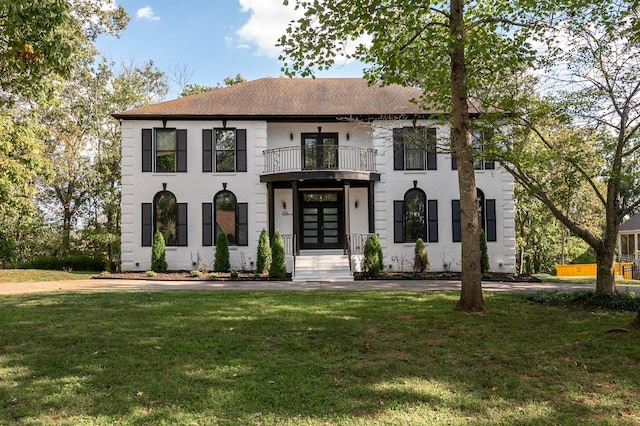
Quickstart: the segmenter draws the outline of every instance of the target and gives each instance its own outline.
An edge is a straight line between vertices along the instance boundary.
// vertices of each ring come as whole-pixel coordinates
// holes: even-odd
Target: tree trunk
[[[450,32],[452,40],[450,77],[452,100],[452,121],[454,145],[457,158],[461,216],[462,240],[461,256],[462,266],[462,281],[460,298],[455,310],[471,312],[483,311],[484,305],[481,285],[480,246],[480,230],[472,146],[470,130],[470,121],[468,109],[468,92],[465,59],[465,44],[463,7],[465,0],[450,0]]]
[[[616,293],[614,269],[615,261],[615,244],[612,244],[605,242],[596,252],[597,279],[596,280],[596,292],[612,294]]]

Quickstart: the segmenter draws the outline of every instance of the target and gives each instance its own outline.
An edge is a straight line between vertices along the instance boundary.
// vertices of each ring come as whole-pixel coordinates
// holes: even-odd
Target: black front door
[[[300,195],[302,235],[301,244],[301,249],[338,249],[343,248],[343,231],[341,197],[339,192],[326,192],[304,192]]]

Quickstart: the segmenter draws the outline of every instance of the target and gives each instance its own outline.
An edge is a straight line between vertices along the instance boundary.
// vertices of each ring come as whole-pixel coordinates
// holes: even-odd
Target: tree
[[[470,130],[470,94],[501,79],[529,63],[533,56],[524,34],[514,22],[526,28],[529,17],[507,0],[490,0],[467,2],[463,0],[411,1],[370,0],[356,2],[326,2],[322,0],[296,0],[296,8],[305,10],[303,17],[291,24],[278,43],[283,47],[284,71],[289,75],[309,76],[334,64],[337,58],[360,60],[369,65],[365,75],[371,83],[381,80],[384,84],[396,83],[406,86],[417,86],[424,89],[420,104],[427,110],[439,109],[450,115],[454,147],[458,160],[458,184],[460,195],[462,230],[462,290],[456,309],[466,311],[481,311],[484,304],[481,287],[479,235],[481,227],[478,219],[474,168]],[[522,1],[523,5],[538,8],[537,3]]]
[[[271,243],[272,257],[271,265],[269,271],[269,276],[276,278],[284,278],[286,275],[286,260],[285,255],[284,242],[282,236],[278,230],[273,235]]]
[[[155,272],[165,272],[168,267],[165,257],[166,253],[165,244],[164,238],[161,232],[157,231],[156,232],[153,239],[152,246],[151,266],[151,270]]]
[[[369,277],[377,277],[384,268],[384,265],[382,257],[382,250],[381,243],[377,234],[374,234],[368,238],[364,245],[363,254],[364,257],[363,266],[364,273]]]
[[[230,269],[230,264],[229,241],[226,233],[222,232],[218,235],[216,242],[214,260],[214,271],[219,272],[228,272]]]
[[[219,84],[216,86],[211,86],[195,84],[186,84],[182,87],[182,91],[178,97],[183,97],[206,92],[222,87],[226,87],[245,82],[247,81],[242,75],[238,73],[235,77],[227,77],[223,79],[224,86]]]
[[[616,0],[604,2],[592,2],[580,9],[570,9],[571,19],[563,20],[551,31],[545,33],[549,46],[539,64],[547,65],[547,72],[554,80],[540,76],[540,97],[517,96],[508,106],[515,119],[514,132],[520,132],[512,142],[504,141],[495,151],[501,161],[525,190],[544,204],[569,231],[586,242],[596,253],[597,273],[596,292],[615,293],[614,266],[618,231],[623,218],[640,208],[640,170],[637,159],[640,142],[640,111],[636,108],[640,98],[640,41],[636,17],[638,11],[636,1]],[[577,215],[568,208],[576,194],[583,194],[586,189],[589,193],[580,202],[598,201],[591,216]],[[553,91],[545,90],[554,82]]]
[[[490,263],[488,253],[487,243],[485,234],[483,230],[481,230],[480,235],[480,240],[481,262],[481,272],[484,273],[488,272],[490,268]]]
[[[260,274],[266,273],[270,270],[271,262],[271,250],[268,233],[264,228],[260,233],[257,250],[256,265],[256,272]]]
[[[129,18],[123,7],[106,0],[51,1],[47,0],[7,0],[0,2],[0,31],[3,35],[0,39],[0,87],[2,91],[1,99],[5,101],[15,101],[19,99],[36,99],[51,92],[51,83],[69,76],[78,62],[96,53],[93,42],[100,33],[116,34],[127,25]]]

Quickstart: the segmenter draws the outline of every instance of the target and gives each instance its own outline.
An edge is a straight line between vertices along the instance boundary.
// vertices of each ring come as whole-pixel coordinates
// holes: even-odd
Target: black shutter
[[[177,203],[177,246],[188,246],[188,224],[187,203]]]
[[[401,201],[395,200],[393,206],[394,204],[394,242],[399,243],[404,242],[404,201],[400,200]]]
[[[153,129],[142,129],[142,172],[153,172]]]
[[[187,129],[178,129],[176,132],[176,172],[187,172]]]
[[[453,242],[461,242],[461,219],[460,200],[452,200],[452,222],[453,238]]]
[[[238,226],[237,235],[237,246],[248,246],[248,203],[237,203]]]
[[[453,170],[457,170],[457,158],[456,154],[452,154],[451,159],[451,169]]]
[[[428,200],[428,242],[438,242],[438,204],[437,200]]]
[[[213,203],[202,203],[202,246],[213,246]]]
[[[236,172],[247,172],[247,133],[246,129],[236,129]]]
[[[212,129],[203,129],[202,132],[202,172],[212,172],[213,170],[212,166],[213,150],[213,144],[212,140],[213,136],[213,132]]]
[[[484,164],[484,168],[488,170],[491,169],[495,169],[495,161],[485,161]]]
[[[427,170],[437,170],[437,151],[436,128],[429,128],[427,131]]]
[[[496,207],[496,199],[488,199],[485,201],[486,205],[486,237],[487,241],[495,242],[497,239],[496,228],[497,230]]]
[[[393,128],[393,146],[394,166],[394,170],[404,170],[404,147],[403,128]]]
[[[153,237],[153,226],[152,203],[142,203],[142,246],[151,246]]]

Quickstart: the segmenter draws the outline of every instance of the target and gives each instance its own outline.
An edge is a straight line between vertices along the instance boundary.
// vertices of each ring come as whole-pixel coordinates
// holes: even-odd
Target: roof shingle
[[[256,80],[216,89],[207,92],[139,108],[114,114],[114,118],[127,119],[137,119],[180,116],[178,117],[249,116],[261,117],[278,116],[374,116],[427,114],[435,111],[426,111],[411,100],[421,96],[421,89],[393,85],[383,86],[379,84],[369,86],[366,80],[359,78],[295,78],[263,78]]]

